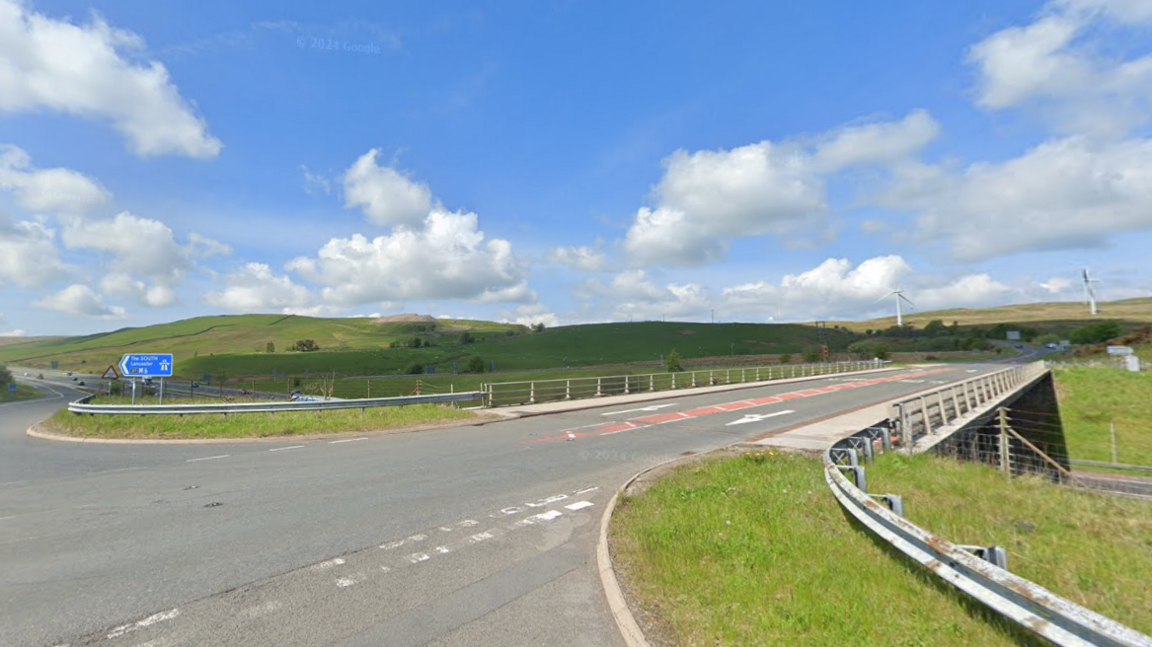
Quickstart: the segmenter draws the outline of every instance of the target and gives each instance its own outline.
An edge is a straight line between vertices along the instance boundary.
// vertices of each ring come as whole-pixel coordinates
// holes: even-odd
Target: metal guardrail
[[[484,385],[486,407],[505,406],[669,390],[724,384],[749,383],[799,377],[819,376],[881,368],[889,362],[877,360],[864,361],[835,362],[701,370],[664,373],[493,383]]]
[[[1023,627],[1058,645],[1081,646],[1152,647],[1152,638],[1102,615],[1059,596],[1037,584],[1013,574],[995,563],[1005,564],[1005,552],[998,547],[963,547],[951,543],[902,518],[902,501],[894,495],[867,494],[862,458],[871,458],[875,440],[880,439],[886,446],[890,441],[887,427],[866,430],[835,445],[823,454],[826,481],[842,507],[874,534],[935,573],[950,584]],[[843,472],[853,476],[850,481]]]
[[[970,415],[1014,390],[1043,376],[1048,370],[1044,362],[1034,362],[971,378],[894,402],[890,407],[889,417],[892,421],[904,447],[912,448],[916,438],[937,433],[940,427],[952,424]]]
[[[429,404],[481,400],[486,393],[479,391],[456,393],[383,398],[339,400],[208,404],[128,405],[96,405],[87,403],[91,396],[69,404],[68,411],[78,414],[101,415],[172,415],[269,413],[350,409],[360,409],[417,404]]]

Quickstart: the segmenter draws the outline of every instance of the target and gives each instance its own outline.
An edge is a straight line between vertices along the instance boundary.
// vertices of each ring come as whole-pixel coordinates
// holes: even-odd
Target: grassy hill
[[[1098,303],[1098,315],[1091,315],[1086,304],[1074,302],[1020,304],[993,308],[975,309],[962,308],[920,312],[914,311],[903,314],[904,323],[921,329],[932,320],[940,320],[949,325],[954,321],[961,327],[994,325],[1001,323],[1025,323],[1034,328],[1045,330],[1062,330],[1078,327],[1092,322],[1112,320],[1120,322],[1152,324],[1152,297]],[[850,330],[861,332],[868,330],[885,329],[896,325],[896,317],[894,316],[856,322],[845,322],[840,325]]]

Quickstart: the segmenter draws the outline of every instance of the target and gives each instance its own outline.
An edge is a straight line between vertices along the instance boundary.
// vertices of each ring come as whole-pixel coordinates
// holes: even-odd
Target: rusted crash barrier
[[[891,495],[868,494],[863,463],[872,458],[873,440],[883,441],[886,446],[891,440],[888,428],[868,429],[841,441],[824,453],[824,464],[826,480],[841,505],[872,532],[959,589],[997,612],[1057,645],[1078,646],[1102,646],[1152,647],[1152,638],[1091,610],[1063,598],[994,564],[993,560],[1003,562],[1003,551],[994,546],[986,549],[955,545],[911,523],[892,510],[902,510],[902,501]],[[969,550],[978,551],[984,558],[979,557]]]

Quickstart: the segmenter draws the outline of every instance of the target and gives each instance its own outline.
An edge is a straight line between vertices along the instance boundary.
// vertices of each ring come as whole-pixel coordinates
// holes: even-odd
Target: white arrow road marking
[[[762,421],[762,420],[788,414],[794,413],[794,410],[785,410],[766,414],[751,414],[745,415],[742,419],[728,423],[726,426],[738,425]]]
[[[670,403],[666,404],[663,404],[634,409],[610,412],[601,414],[603,416],[617,415],[620,414],[636,412],[647,412],[656,411],[662,408],[676,406],[677,403]]]

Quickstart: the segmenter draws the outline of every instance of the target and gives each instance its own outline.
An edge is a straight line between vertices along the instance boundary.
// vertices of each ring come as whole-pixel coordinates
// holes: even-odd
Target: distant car
[[[66,375],[68,376],[72,376],[73,374],[73,372],[67,372]]]
[[[240,389],[238,392],[239,395],[246,396],[251,395],[251,392],[247,389]]]
[[[193,382],[192,381],[191,386],[192,389],[199,388],[199,384],[195,382]]]
[[[1051,343],[1046,344],[1046,348],[1054,350],[1058,348],[1058,345],[1055,343]]]
[[[72,381],[78,381],[78,378],[76,377],[71,377]]]
[[[83,381],[79,381],[78,384],[78,386],[85,386],[85,382]]]

